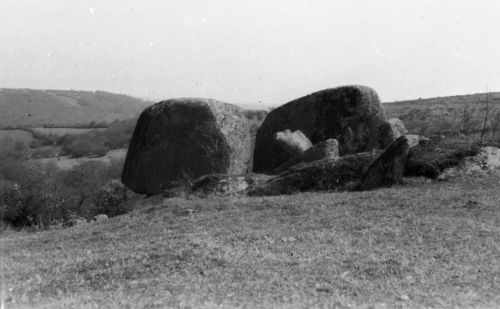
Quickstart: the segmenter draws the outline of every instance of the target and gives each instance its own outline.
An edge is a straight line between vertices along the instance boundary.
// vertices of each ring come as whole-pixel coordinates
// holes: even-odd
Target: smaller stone
[[[404,125],[404,123],[398,118],[391,118],[381,125],[379,129],[380,130],[382,146],[387,147],[392,144],[395,140],[403,135],[407,135],[408,131]]]
[[[408,140],[404,135],[395,141],[371,164],[365,174],[364,174],[358,187],[359,190],[370,190],[375,188],[397,184],[402,182],[403,177],[405,170],[405,166],[410,148]]]
[[[307,163],[319,160],[328,159],[339,159],[339,142],[335,139],[328,139],[309,148],[301,154],[294,157],[284,163],[274,170],[274,174],[279,174],[285,171],[289,168],[295,165],[302,163]]]
[[[301,154],[312,146],[311,142],[299,129],[293,132],[288,129],[283,131],[277,132],[275,135],[275,139],[278,145],[287,153],[292,157],[294,157]]]
[[[206,175],[194,180],[192,187],[190,189],[190,194],[195,194],[203,196],[214,195],[221,195],[225,196],[232,195],[242,195],[246,193],[246,191],[254,186],[263,183],[271,177],[269,176],[258,174],[230,175],[222,174],[209,174],[211,175]]]
[[[66,223],[66,225],[72,227],[70,226],[74,226],[85,225],[89,223],[84,219],[82,218],[71,218],[73,219],[69,219]]]
[[[104,221],[108,219],[108,216],[105,214],[98,214],[100,215],[96,215],[94,218],[96,222],[99,222]]]
[[[403,301],[407,301],[410,300],[409,296],[407,295],[402,294],[404,295],[400,295],[398,298]]]
[[[412,134],[408,134],[404,136],[407,138],[410,148],[412,148],[418,145],[422,142],[426,142],[431,140],[430,139],[424,136]]]
[[[333,139],[328,139],[321,142],[313,146],[305,151],[302,156],[302,160],[305,162],[312,162],[317,160],[330,159],[339,159],[339,144],[337,140],[332,138]]]

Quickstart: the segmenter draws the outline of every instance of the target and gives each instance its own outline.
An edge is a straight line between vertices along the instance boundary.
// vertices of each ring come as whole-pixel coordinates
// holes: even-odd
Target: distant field
[[[62,136],[67,134],[71,135],[80,134],[86,133],[93,130],[103,131],[107,129],[105,128],[33,128],[33,130],[37,133],[39,133],[45,135],[55,135]]]
[[[124,159],[127,153],[127,149],[115,149],[117,150],[112,150],[108,152],[105,156],[94,158],[83,157],[79,158],[62,157],[56,158],[49,158],[37,159],[38,162],[45,163],[53,163],[59,168],[64,170],[68,170],[73,168],[78,165],[84,162],[93,161],[99,161],[104,163],[108,163],[112,160]]]
[[[88,91],[16,89],[0,89],[0,126],[24,126],[37,127],[45,125],[62,126],[80,125],[105,122],[109,123],[117,119],[122,120],[136,117],[146,107],[153,103],[128,96],[100,91],[92,92]]]
[[[18,141],[23,143],[28,144],[35,139],[31,133],[27,131],[23,130],[16,129],[14,130],[0,130],[0,141],[4,138],[9,138],[15,141]]]
[[[401,119],[412,133],[427,134],[441,134],[460,131],[466,126],[470,131],[479,130],[482,128],[485,112],[488,111],[488,120],[490,127],[500,121],[500,93],[491,93],[487,94],[461,95],[456,96],[442,97],[404,101],[385,103],[383,106],[389,117],[396,117]]]

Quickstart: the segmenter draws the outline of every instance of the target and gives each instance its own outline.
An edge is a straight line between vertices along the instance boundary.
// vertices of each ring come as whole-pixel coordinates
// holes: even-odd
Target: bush
[[[59,156],[61,152],[61,151],[60,147],[56,146],[42,146],[32,150],[31,153],[30,158],[33,159],[53,158]]]
[[[82,134],[69,136],[64,139],[63,145],[63,153],[71,156],[72,157],[97,157],[105,155],[110,149],[105,143],[102,137],[94,133],[88,133]]]
[[[68,171],[61,171],[54,165],[49,165],[27,160],[21,155],[15,152],[12,147],[2,148],[0,160],[0,220],[18,228],[26,226],[36,226],[42,228],[54,224],[62,223],[74,216],[90,219],[96,215],[104,213],[111,217],[127,212],[133,204],[123,204],[137,195],[130,191],[117,180],[120,176],[124,161],[113,161],[109,164],[93,161],[83,163]]]
[[[105,214],[111,217],[126,213],[131,210],[131,205],[124,203],[132,198],[136,195],[132,191],[128,190],[120,181],[116,180],[111,180],[104,185],[95,192],[92,198],[95,206],[94,210],[95,214]]]
[[[57,140],[57,144],[64,147],[63,148],[64,153],[73,157],[82,157],[86,156],[91,157],[102,156],[112,149],[127,148],[135,127],[136,119],[130,119],[121,121],[117,120],[111,123],[106,130],[93,130],[83,134],[67,135]]]
[[[43,167],[38,164],[27,162],[19,165],[19,161],[17,165],[12,167],[16,172],[14,175],[8,171],[3,170],[3,174],[9,176],[10,181],[4,179],[0,188],[0,220],[7,222],[16,227],[32,225],[43,227],[53,223],[63,221],[69,213],[64,204],[66,200],[62,195],[60,190],[55,189],[53,181],[57,172],[54,166]]]

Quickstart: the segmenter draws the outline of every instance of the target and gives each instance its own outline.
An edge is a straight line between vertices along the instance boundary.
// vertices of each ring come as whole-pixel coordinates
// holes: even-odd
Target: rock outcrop
[[[289,194],[297,192],[306,191],[345,190],[357,183],[371,163],[380,155],[381,151],[373,150],[375,151],[347,155],[337,159],[333,159],[319,160],[294,166],[283,173],[273,177],[265,182],[252,188],[247,194],[251,195],[261,196],[270,195]]]
[[[370,166],[361,179],[360,183],[357,187],[358,190],[370,190],[379,187],[390,186],[401,183],[403,178],[406,163],[410,147],[410,142],[405,136],[401,136],[392,143]]]
[[[210,195],[220,195],[225,196],[232,195],[236,196],[241,195],[246,195],[246,192],[268,180],[271,176],[260,174],[254,174],[250,173],[248,174],[237,175],[217,174],[205,175],[195,180],[191,188],[191,193],[199,196]]]
[[[105,214],[100,214],[95,216],[94,215],[94,219],[97,223],[98,222],[106,221],[108,218],[109,217]]]
[[[461,163],[467,157],[473,157],[479,154],[481,150],[480,142],[464,139],[442,139],[437,137],[432,139],[422,141],[416,146],[410,149],[407,162],[405,166],[405,176],[421,176],[433,179],[438,178],[445,169],[455,167]]]
[[[441,173],[440,178],[444,179],[460,175],[478,173],[490,172],[497,169],[500,169],[500,149],[496,147],[487,146],[485,147],[481,147],[478,154],[474,156],[466,157],[459,162],[457,166],[453,167],[447,168]]]
[[[254,153],[253,168],[256,173],[272,173],[276,168],[292,158],[289,153],[283,150],[274,138],[276,133],[288,129],[292,131],[300,130],[314,145],[331,137],[339,141],[340,155],[345,155],[384,148],[383,137],[379,132],[380,128],[387,120],[386,114],[381,105],[377,93],[371,88],[364,86],[345,86],[319,91],[295,100],[277,108],[269,113],[259,129],[257,134]]]
[[[128,151],[122,176],[123,183],[132,190],[138,193],[151,195],[207,174],[219,173],[238,174],[247,172],[250,165],[250,143],[248,124],[246,119],[239,108],[233,105],[209,99],[192,99],[187,98],[163,101],[149,107],[143,111],[138,120]]]
[[[328,139],[309,148],[301,154],[297,155],[284,163],[274,170],[274,174],[279,174],[285,171],[289,168],[295,165],[302,163],[307,163],[312,162],[318,160],[331,159],[335,159],[339,158],[339,147],[337,139]]]

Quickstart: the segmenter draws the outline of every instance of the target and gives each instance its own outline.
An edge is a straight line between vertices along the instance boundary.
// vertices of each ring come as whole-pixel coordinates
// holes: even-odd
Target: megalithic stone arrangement
[[[385,140],[381,133],[380,127],[387,123],[386,113],[382,107],[377,93],[371,88],[364,86],[345,86],[329,89],[316,92],[290,102],[275,109],[269,113],[259,129],[256,138],[253,162],[254,173],[271,173],[279,166],[291,159],[291,155],[282,149],[274,137],[276,133],[287,129],[293,131],[299,130],[314,144],[332,138],[339,142],[340,155],[369,151],[373,149],[383,149]]]
[[[249,172],[251,161],[249,128],[247,120],[239,107],[211,99],[202,99],[184,98],[163,101],[153,105],[144,110],[138,120],[130,144],[126,159],[122,176],[122,182],[132,190],[139,193],[152,195],[173,187],[181,185],[183,181],[187,182],[203,175],[217,173],[235,174]]]

